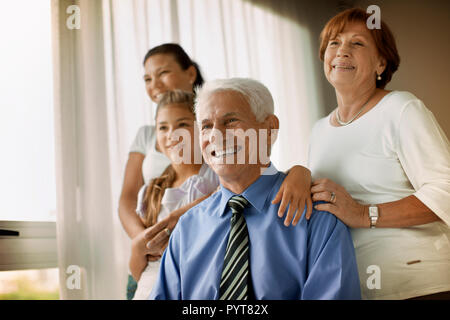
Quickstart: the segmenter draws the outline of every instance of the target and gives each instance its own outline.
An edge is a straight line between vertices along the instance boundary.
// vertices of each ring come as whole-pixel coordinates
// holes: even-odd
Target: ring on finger
[[[165,231],[168,236],[170,236],[171,232],[172,231],[168,228],[165,228]]]
[[[331,203],[335,203],[336,201],[336,194],[333,192],[331,192],[331,196],[330,201]]]

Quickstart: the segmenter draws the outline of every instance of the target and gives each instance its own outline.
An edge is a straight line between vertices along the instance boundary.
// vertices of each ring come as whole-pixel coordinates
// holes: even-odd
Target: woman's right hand
[[[148,228],[146,247],[148,252],[151,256],[162,256],[168,244],[171,232],[175,227],[177,223],[180,216],[172,214],[158,222],[154,225]]]
[[[288,174],[281,185],[278,192],[272,202],[272,204],[276,204],[281,201],[278,212],[278,217],[282,218],[286,210],[287,212],[284,223],[285,226],[289,226],[291,222],[294,227],[296,225],[305,211],[305,218],[309,220],[312,213],[312,202],[310,190],[311,186],[311,173],[309,169],[298,165],[291,168]],[[290,209],[287,210],[288,204]]]
[[[150,255],[154,257],[162,256],[168,244],[171,233],[177,224],[180,217],[191,208],[207,198],[212,194],[219,190],[220,186],[210,194],[201,197],[195,200],[189,204],[177,209],[172,212],[166,217],[159,221],[154,225],[147,229],[148,231],[146,236],[149,240],[146,246]],[[154,261],[153,259],[148,261]]]
[[[155,234],[155,230],[151,227],[143,230],[135,236],[132,240],[131,255],[129,263],[130,270],[132,275],[135,280],[139,280],[140,276],[147,265],[148,261],[157,261],[162,257],[159,255],[152,255],[150,249],[147,248],[147,244],[149,240],[153,238]]]

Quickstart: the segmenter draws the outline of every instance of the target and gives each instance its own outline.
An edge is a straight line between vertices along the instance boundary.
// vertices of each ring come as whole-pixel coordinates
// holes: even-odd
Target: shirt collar
[[[247,188],[241,195],[247,199],[253,207],[260,211],[264,208],[264,205],[270,192],[274,185],[275,181],[278,177],[279,172],[273,164],[272,161],[269,166],[263,172],[256,181]],[[221,216],[226,212],[227,204],[230,198],[237,194],[222,186],[224,185],[220,185],[221,199],[217,210],[220,216]]]

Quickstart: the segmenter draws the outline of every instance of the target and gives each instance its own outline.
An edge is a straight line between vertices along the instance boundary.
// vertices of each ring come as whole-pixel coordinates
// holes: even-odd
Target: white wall
[[[401,60],[399,69],[394,75],[392,80],[386,89],[393,90],[405,90],[411,92],[423,101],[434,114],[447,136],[450,137],[450,61],[449,57],[450,49],[450,0],[432,0],[428,1],[418,0],[361,0],[356,3],[363,8],[375,3],[381,10],[381,18],[388,24],[395,36]]]

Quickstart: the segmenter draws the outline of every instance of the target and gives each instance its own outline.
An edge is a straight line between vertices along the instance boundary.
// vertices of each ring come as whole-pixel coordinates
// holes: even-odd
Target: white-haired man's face
[[[200,143],[204,160],[218,175],[221,179],[230,180],[244,180],[250,175],[254,175],[257,171],[259,176],[261,166],[267,166],[270,160],[270,147],[272,143],[271,139],[275,134],[274,130],[278,130],[278,120],[275,115],[270,115],[262,122],[258,122],[247,101],[240,93],[233,91],[219,91],[213,93],[208,100],[197,106],[197,117],[200,133]]]

